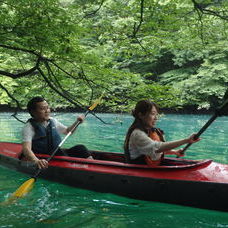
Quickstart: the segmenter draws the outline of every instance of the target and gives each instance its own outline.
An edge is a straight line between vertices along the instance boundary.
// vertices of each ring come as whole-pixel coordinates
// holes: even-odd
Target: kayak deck
[[[184,169],[208,166],[213,160],[191,160],[172,158],[165,158],[161,165],[152,167],[147,165],[129,164],[125,162],[124,154],[120,153],[107,152],[99,151],[90,151],[94,160],[81,158],[66,156],[54,156],[53,160],[73,162],[96,164],[112,166],[132,168],[145,169]],[[17,143],[4,142],[0,142],[0,154],[10,157],[18,159],[20,157],[22,148],[21,144]],[[41,154],[37,154],[37,157],[42,158],[48,158],[50,155]]]

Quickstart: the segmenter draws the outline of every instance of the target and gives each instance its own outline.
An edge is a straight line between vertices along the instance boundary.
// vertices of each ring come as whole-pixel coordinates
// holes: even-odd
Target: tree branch
[[[48,72],[49,77],[49,81],[51,81],[54,85],[55,83],[55,88],[59,88],[62,92],[62,95],[63,93],[65,97],[64,98],[68,97],[69,99],[73,101],[74,99],[74,98],[69,92],[64,89],[57,79],[50,66],[48,61],[44,61],[44,63]],[[77,102],[78,106],[78,107],[82,107],[83,105],[79,102]],[[51,79],[53,78],[54,80]]]
[[[40,73],[51,89],[52,89],[58,94],[62,97],[64,98],[72,104],[73,104],[81,109],[85,111],[87,111],[87,108],[83,107],[73,100],[67,96],[62,92],[57,89],[45,75],[41,68],[39,66],[38,69]],[[91,114],[93,115],[103,123],[105,124],[109,124],[108,123],[104,121],[100,118],[93,112],[91,110]]]
[[[20,73],[15,74],[8,72],[0,70],[0,74],[6,76],[10,77],[14,79],[22,77],[29,75],[30,75],[35,72],[38,68],[39,64],[39,60],[37,60],[36,66],[35,66],[28,70]]]
[[[20,104],[17,99],[15,99],[11,93],[0,83],[0,88],[5,91],[10,98],[15,102],[17,106],[16,109],[12,115],[14,118],[23,123],[25,123],[25,122],[21,120],[18,118],[17,119],[17,114],[18,110],[21,110],[21,108]]]
[[[33,50],[26,49],[17,47],[15,47],[7,45],[0,44],[0,47],[7,49],[18,51],[20,51],[32,54],[38,56],[36,57],[41,57],[41,55],[37,53]]]
[[[221,14],[213,10],[206,9],[206,7],[209,5],[204,5],[199,3],[195,0],[192,0],[193,4],[194,4],[194,8],[204,14],[211,15],[218,17],[221,19],[226,20],[228,20],[228,16],[221,15]]]
[[[144,8],[144,0],[141,0],[140,7],[140,18],[138,26],[135,25],[137,24],[134,25],[133,36],[134,37],[136,37],[136,35],[139,31],[144,19],[143,20]]]
[[[102,6],[105,1],[106,0],[102,0],[100,4],[97,9],[85,15],[84,18],[86,18],[94,15],[100,10]]]
[[[88,18],[93,16],[100,10],[103,5],[105,1],[106,0],[102,0],[97,9],[84,15],[78,22],[78,23],[82,22],[85,18]]]
[[[20,51],[28,53],[36,56],[37,58],[35,66],[28,70],[18,73],[11,73],[7,71],[0,70],[0,74],[6,76],[10,77],[14,79],[22,77],[29,75],[30,75],[36,71],[37,70],[41,60],[46,59],[46,58],[42,56],[43,55],[37,53],[33,50],[30,50],[22,48],[11,46],[0,44],[0,47],[6,49],[17,51]]]

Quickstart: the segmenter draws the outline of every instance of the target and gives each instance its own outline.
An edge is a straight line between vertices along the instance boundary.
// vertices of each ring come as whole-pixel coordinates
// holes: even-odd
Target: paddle
[[[224,96],[224,100],[225,100],[221,106],[216,109],[214,114],[206,123],[198,132],[195,136],[194,138],[196,139],[199,138],[200,135],[211,125],[218,116],[220,116],[224,115],[225,111],[227,111],[228,107],[228,90],[227,90]],[[181,154],[185,154],[183,153],[193,144],[191,143],[188,144],[184,147],[182,152],[181,153]]]
[[[14,199],[22,197],[28,193],[32,188],[38,176],[42,170],[43,169],[38,169],[34,175],[28,180],[25,182],[13,193],[9,199],[9,201],[14,200]],[[64,138],[57,147],[52,153],[50,157],[46,160],[49,162],[54,156],[58,150],[63,144],[66,140],[78,126],[80,123],[80,121],[78,121],[73,128]],[[95,108],[100,102],[102,98],[103,94],[91,105],[85,113],[84,115],[87,116],[87,114]]]

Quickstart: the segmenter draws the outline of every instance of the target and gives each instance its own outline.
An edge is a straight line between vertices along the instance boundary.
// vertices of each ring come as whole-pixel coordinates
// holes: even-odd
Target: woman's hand
[[[48,168],[48,161],[44,159],[37,159],[35,162],[39,169],[44,169]]]
[[[173,151],[177,157],[182,157],[186,155],[183,153],[183,149],[179,149],[177,150],[173,150]]]
[[[165,151],[165,154],[170,155],[176,155],[178,157],[182,157],[186,155],[183,153],[183,149],[177,149],[179,150],[175,150]]]
[[[196,136],[196,134],[192,134],[187,140],[188,140],[188,143],[195,143],[201,140],[200,138],[195,138]]]

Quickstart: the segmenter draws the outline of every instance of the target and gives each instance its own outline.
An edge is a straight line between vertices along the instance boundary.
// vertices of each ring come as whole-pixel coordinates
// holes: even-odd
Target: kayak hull
[[[155,201],[215,210],[224,211],[228,211],[228,199],[227,195],[228,189],[228,176],[222,176],[228,174],[228,166],[207,160],[199,162],[195,162],[191,160],[177,159],[170,159],[177,164],[181,162],[182,166],[175,165],[151,168],[144,165],[132,165],[117,161],[104,160],[96,159],[92,160],[68,157],[62,157],[56,156],[49,164],[49,168],[41,172],[39,176],[41,178],[69,185],[74,187],[91,190],[99,192],[112,193],[131,198],[150,201]],[[7,167],[14,170],[32,175],[36,170],[32,163],[18,159],[19,152],[21,148],[20,144],[6,143],[0,143],[0,165]],[[94,157],[98,157],[104,154],[112,158],[116,156],[122,158],[119,154],[99,152],[94,152]],[[40,157],[46,157],[44,154]]]

